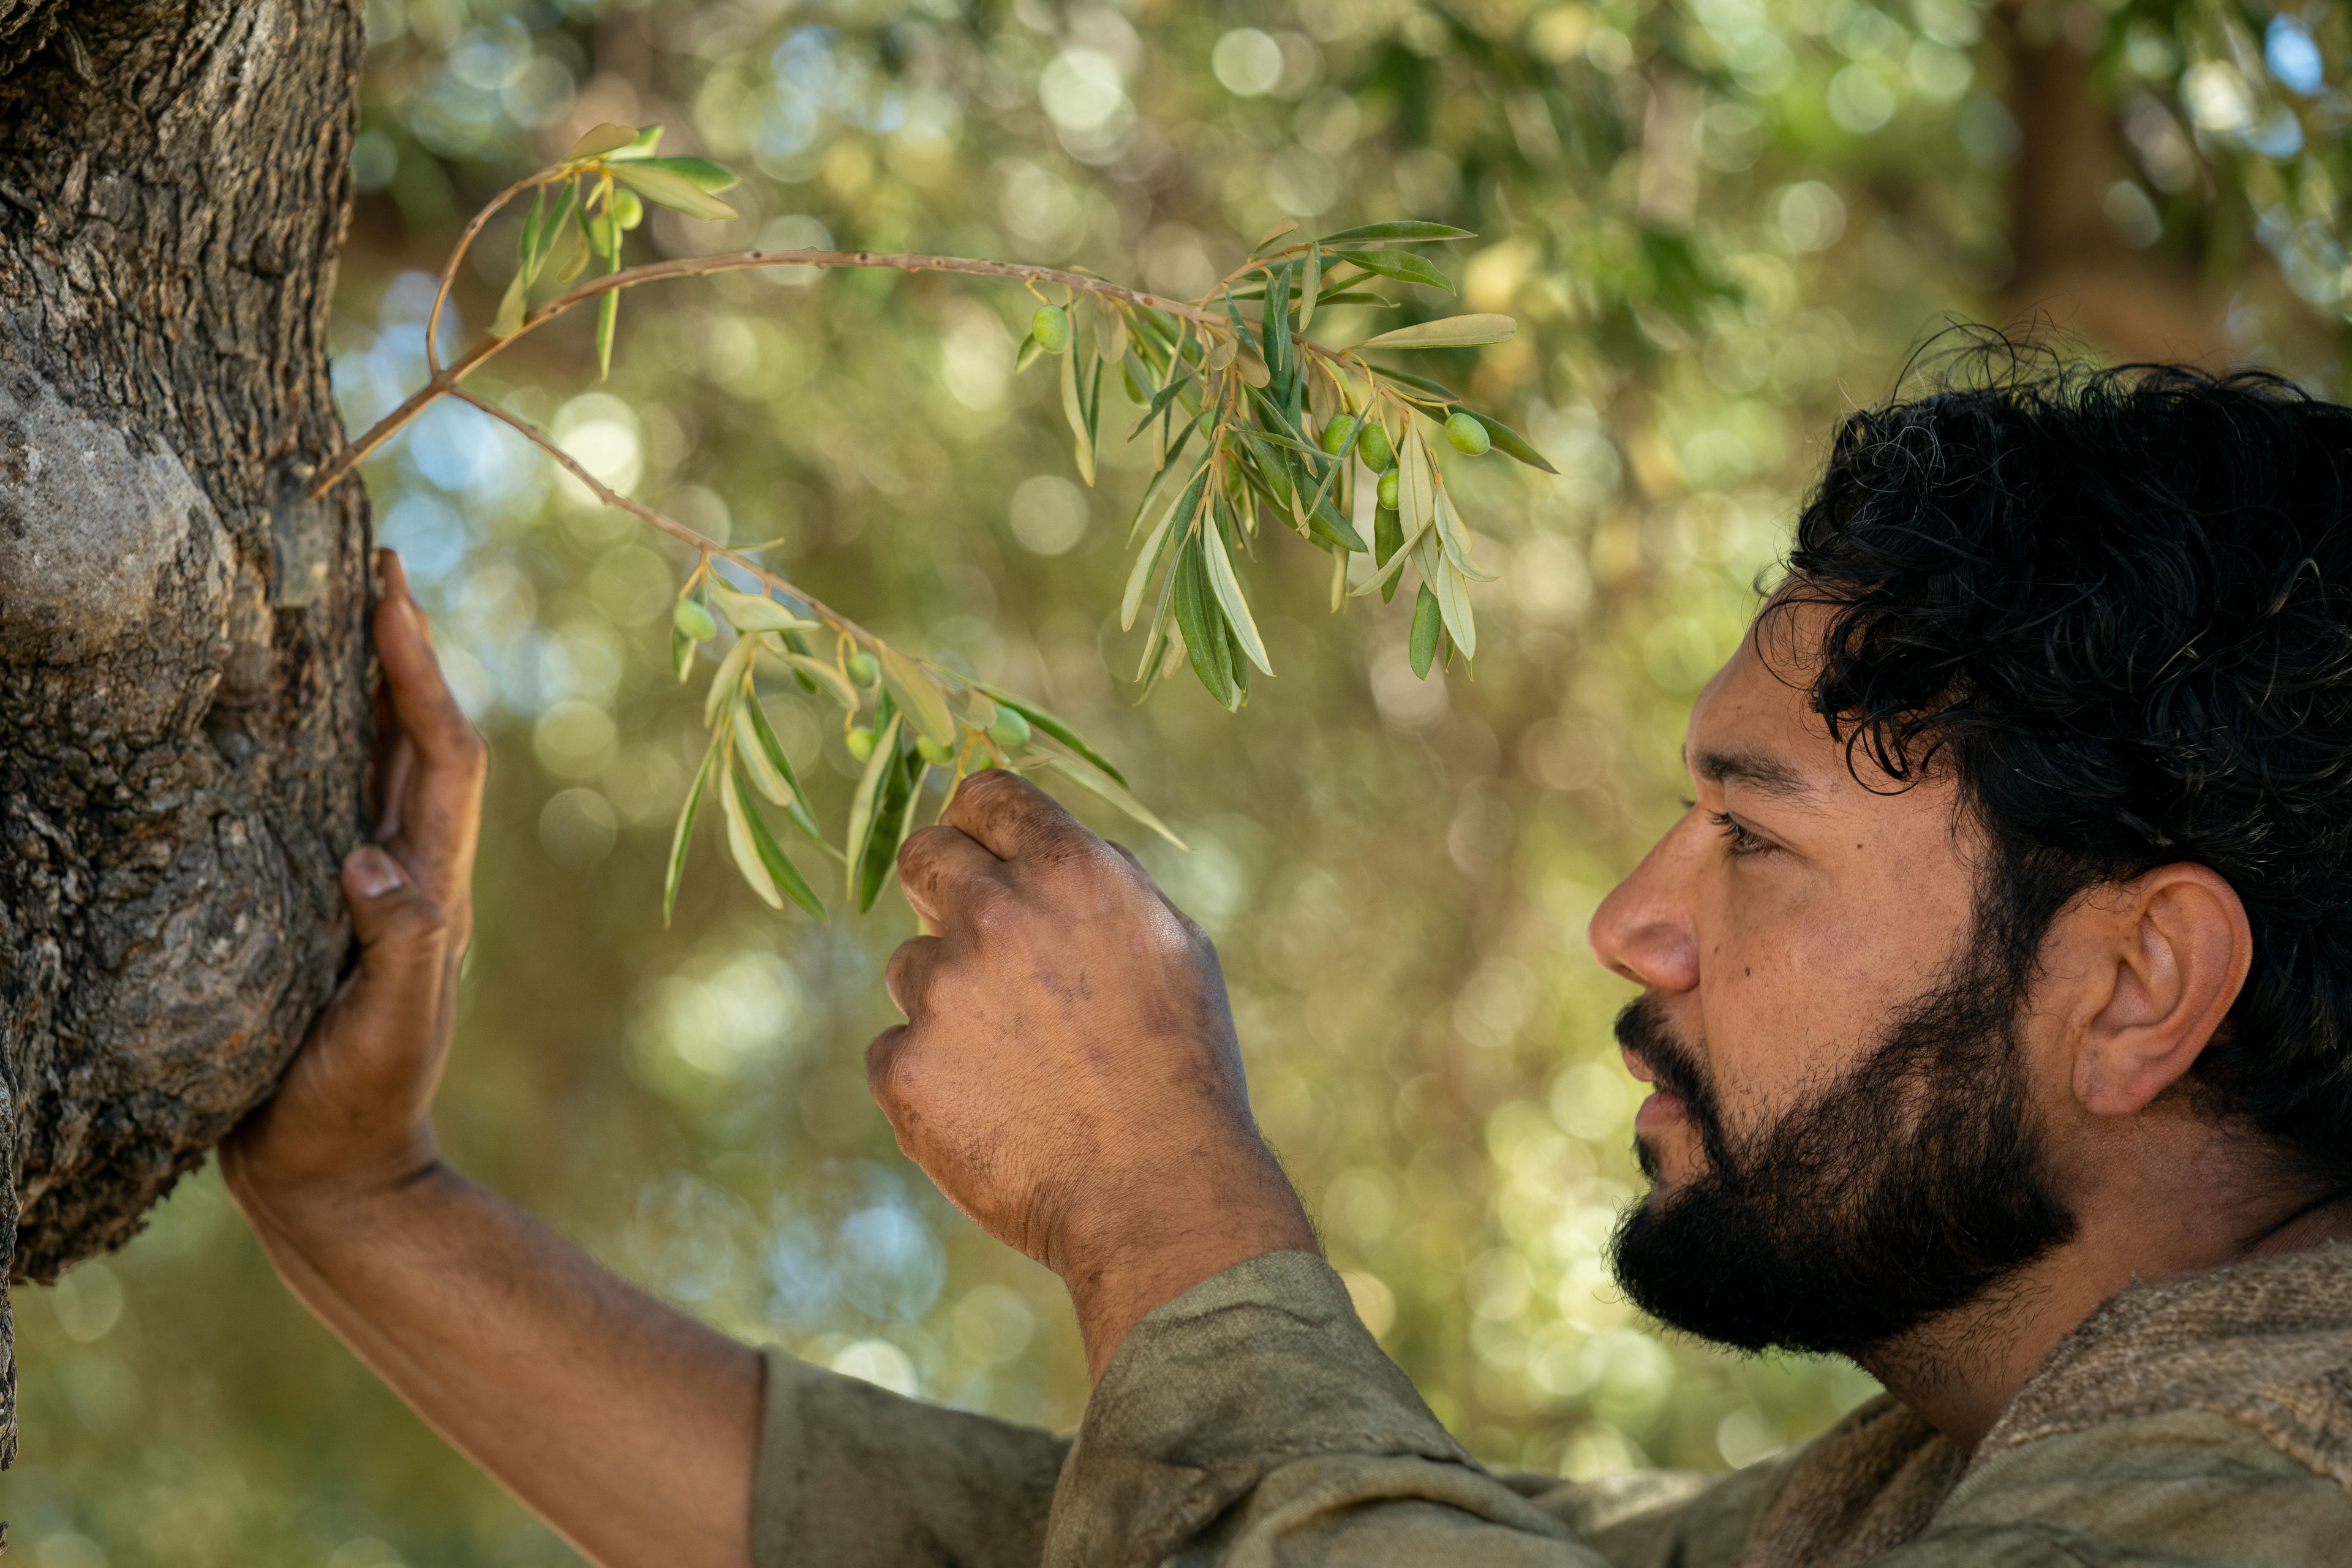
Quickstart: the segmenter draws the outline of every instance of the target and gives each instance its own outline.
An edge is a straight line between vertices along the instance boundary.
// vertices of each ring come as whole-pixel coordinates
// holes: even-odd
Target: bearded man
[[[1618,1025],[1628,1068],[1655,1086],[1635,1124],[1651,1194],[1623,1219],[1613,1257],[1625,1289],[1663,1321],[1730,1345],[1845,1354],[1888,1390],[1810,1445],[1729,1475],[1581,1485],[1485,1470],[1446,1433],[1361,1326],[1251,1114],[1212,945],[1134,864],[1011,774],[980,774],[899,858],[906,894],[929,931],[894,956],[888,985],[909,1021],[873,1043],[869,1079],[905,1150],[970,1216],[1065,1279],[1097,1382],[1075,1441],[924,1405],[726,1340],[635,1291],[438,1161],[425,1112],[448,1033],[483,752],[435,674],[420,616],[393,570],[377,642],[404,737],[384,841],[346,867],[362,963],[276,1100],[224,1152],[230,1184],[288,1282],[413,1405],[600,1564],[1451,1565],[1458,1568],[1980,1568],[2130,1563],[2302,1568],[2352,1560],[2352,414],[2269,378],[2158,371],[2022,374],[1853,415],[1800,519],[1785,579],[1691,712],[1685,754],[1696,799],[1591,921],[1593,949],[1641,991]]]

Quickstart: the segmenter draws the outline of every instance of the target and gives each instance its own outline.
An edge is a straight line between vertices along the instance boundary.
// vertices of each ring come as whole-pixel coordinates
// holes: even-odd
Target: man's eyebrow
[[[1745,750],[1725,751],[1709,749],[1693,754],[1690,763],[1691,772],[1699,779],[1720,785],[1736,783],[1797,803],[1809,803],[1818,798],[1819,789],[1788,763],[1767,753]]]

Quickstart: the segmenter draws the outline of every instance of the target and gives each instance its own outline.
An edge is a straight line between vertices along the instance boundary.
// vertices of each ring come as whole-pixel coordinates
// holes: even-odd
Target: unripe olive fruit
[[[857,725],[849,729],[845,737],[845,743],[851,755],[860,763],[867,761],[873,753],[877,739],[875,731],[870,726]]]
[[[1377,498],[1379,506],[1385,509],[1397,510],[1400,494],[1400,471],[1392,468],[1380,475],[1377,486]]]
[[[1357,416],[1350,415],[1339,415],[1330,419],[1323,427],[1320,437],[1320,445],[1326,453],[1336,455],[1342,449],[1350,436],[1357,422]]]
[[[954,748],[928,737],[918,739],[916,750],[926,762],[944,765],[953,761]]]
[[[717,635],[716,623],[709,609],[695,599],[682,599],[675,605],[673,618],[677,629],[690,639],[698,642],[710,639]]]
[[[989,727],[988,733],[1000,746],[1011,748],[1024,745],[1032,739],[1032,729],[1024,715],[1008,707],[1000,706],[994,720]]]
[[[871,687],[879,677],[879,663],[871,653],[860,649],[850,654],[846,661],[847,672],[851,679],[859,687]]]
[[[1369,468],[1377,473],[1390,468],[1394,455],[1392,447],[1382,424],[1377,420],[1370,420],[1365,426],[1358,440],[1357,453]]]
[[[1445,433],[1450,443],[1460,452],[1473,456],[1483,455],[1490,449],[1491,438],[1483,424],[1465,410],[1457,410],[1445,421]]]
[[[623,230],[633,230],[641,225],[645,215],[643,203],[634,191],[616,187],[612,195],[614,217]]]
[[[1033,316],[1032,333],[1041,347],[1049,352],[1057,353],[1065,350],[1070,342],[1071,329],[1066,310],[1060,306],[1046,305],[1039,308]]]

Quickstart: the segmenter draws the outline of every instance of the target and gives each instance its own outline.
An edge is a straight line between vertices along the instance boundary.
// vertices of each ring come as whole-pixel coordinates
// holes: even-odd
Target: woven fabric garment
[[[753,1536],[760,1568],[790,1564],[1188,1568],[2311,1568],[2352,1563],[2352,1247],[2332,1247],[2137,1285],[2116,1295],[2052,1352],[1973,1456],[1890,1398],[1871,1401],[1808,1445],[1724,1477],[1643,1473],[1581,1484],[1483,1469],[1453,1440],[1357,1321],[1337,1276],[1305,1254],[1275,1253],[1225,1271],[1146,1317],[1105,1372],[1076,1440],[925,1405],[772,1355]]]

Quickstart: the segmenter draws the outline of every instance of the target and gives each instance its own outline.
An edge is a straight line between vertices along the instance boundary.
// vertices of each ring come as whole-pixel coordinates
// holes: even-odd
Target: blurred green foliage
[[[1134,707],[1115,612],[1143,454],[1112,448],[1096,490],[1075,483],[1051,378],[1010,374],[1034,300],[1014,287],[935,277],[737,275],[636,295],[605,387],[582,321],[499,361],[497,390],[609,481],[719,538],[782,539],[784,570],[895,640],[1045,699],[1106,748],[1194,849],[1134,847],[1221,943],[1262,1121],[1317,1212],[1369,1321],[1472,1448],[1493,1462],[1582,1475],[1625,1464],[1738,1464],[1817,1428],[1870,1386],[1837,1364],[1731,1358],[1656,1331],[1610,1288],[1601,1247],[1637,1184],[1610,1018],[1627,993],[1583,948],[1593,905],[1676,812],[1683,710],[1744,625],[1830,420],[1886,390],[1940,312],[1992,310],[2010,265],[2004,195],[2018,139],[1990,11],[1969,0],[1280,1],[1263,5],[371,0],[355,222],[335,321],[339,386],[355,430],[419,384],[431,279],[466,212],[596,121],[667,123],[671,141],[747,171],[736,225],[647,224],[662,251],[836,243],[1075,265],[1176,294],[1197,292],[1280,219],[1328,227],[1412,213],[1469,227],[1460,308],[1517,314],[1519,338],[1428,367],[1526,431],[1563,477],[1484,458],[1453,469],[1490,567],[1478,661],[1417,681],[1406,663],[1408,598],[1328,617],[1321,556],[1271,550],[1253,589],[1276,668],[1235,718],[1182,682]],[[731,1331],[930,1398],[1066,1427],[1082,1406],[1083,1367],[1056,1282],[970,1228],[898,1154],[861,1079],[864,1042],[890,1019],[879,965],[912,923],[898,900],[828,928],[761,908],[706,845],[669,930],[655,910],[670,820],[698,752],[698,719],[667,671],[668,602],[686,563],[473,411],[445,403],[366,468],[383,538],[407,553],[461,691],[496,748],[477,951],[439,1121],[450,1155],[648,1288]],[[131,1247],[18,1299],[25,1458],[0,1484],[0,1510],[38,1568],[562,1563],[569,1553],[406,1414],[281,1291],[209,1173],[186,1182]],[[2021,26],[2095,44],[2127,159],[2099,204],[2127,245],[2196,260],[2229,300],[2232,352],[2335,390],[2344,287],[2344,15],[2231,0],[2030,7]],[[837,736],[779,705],[783,742],[836,820],[856,770]],[[469,328],[494,310],[511,232],[457,292]]]

